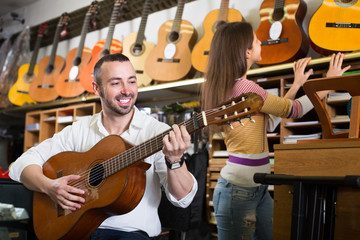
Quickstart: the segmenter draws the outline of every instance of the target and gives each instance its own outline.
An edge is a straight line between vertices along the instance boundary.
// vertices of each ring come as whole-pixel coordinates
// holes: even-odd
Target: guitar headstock
[[[262,97],[254,93],[245,93],[224,103],[220,106],[216,108],[209,110],[205,112],[206,116],[206,120],[208,125],[213,124],[221,125],[222,124],[228,124],[234,121],[240,120],[244,118],[248,118],[258,113],[263,105],[263,101]]]
[[[60,18],[58,23],[58,27],[61,27],[67,25],[70,19],[70,17],[68,13],[66,12],[64,13],[60,16]]]
[[[93,1],[90,6],[87,14],[92,15],[94,15],[96,13],[97,9],[99,6],[99,2],[97,1]]]
[[[48,29],[48,24],[46,23],[42,23],[39,27],[38,31],[38,35],[39,37],[43,37],[46,33]]]

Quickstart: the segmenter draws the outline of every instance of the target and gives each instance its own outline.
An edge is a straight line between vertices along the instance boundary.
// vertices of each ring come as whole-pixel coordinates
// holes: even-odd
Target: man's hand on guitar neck
[[[21,175],[21,182],[29,189],[47,194],[54,202],[60,205],[63,209],[70,210],[74,211],[81,208],[81,203],[85,202],[85,198],[78,196],[85,193],[84,191],[75,187],[69,185],[69,182],[76,180],[80,178],[80,176],[74,175],[65,176],[57,179],[50,179],[44,175],[41,167],[37,165],[28,165],[23,171]]]

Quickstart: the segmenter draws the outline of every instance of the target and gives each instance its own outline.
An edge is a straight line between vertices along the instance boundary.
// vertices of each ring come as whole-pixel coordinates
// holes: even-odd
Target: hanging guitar
[[[197,38],[197,34],[195,29],[191,23],[185,20],[182,20],[182,16],[185,0],[178,0],[176,15],[174,20],[170,20],[161,25],[158,34],[158,44],[150,53],[145,64],[145,70],[151,78],[157,81],[163,82],[179,80],[184,78],[190,74],[192,69],[191,58],[191,50],[194,45]]]
[[[54,100],[59,96],[55,89],[55,84],[60,75],[61,71],[63,69],[65,62],[64,58],[56,54],[57,48],[60,38],[61,32],[64,28],[69,22],[69,16],[67,13],[63,13],[61,16],[57,25],[53,42],[50,56],[46,56],[40,60],[39,64],[39,69],[37,77],[33,81],[30,86],[29,91],[30,96],[37,102],[48,102]]]
[[[127,56],[134,67],[136,72],[137,81],[138,87],[145,86],[150,84],[152,80],[150,76],[146,73],[145,68],[145,64],[146,60],[150,53],[155,47],[155,43],[145,41],[145,36],[144,34],[148,16],[151,6],[153,0],[146,0],[144,4],[141,20],[140,26],[138,32],[130,33],[123,41],[124,50],[123,48],[123,54]]]
[[[260,8],[260,24],[256,32],[257,37],[261,42],[262,47],[261,52],[262,60],[257,64],[261,65],[265,65],[281,63],[292,61],[306,56],[309,48],[309,41],[302,27],[302,23],[307,9],[306,3],[302,0],[264,0]]]
[[[33,104],[37,102],[29,96],[29,89],[31,84],[35,78],[38,74],[38,65],[36,65],[37,58],[41,43],[41,41],[45,34],[47,30],[48,24],[44,23],[40,25],[35,45],[30,63],[28,63],[21,65],[18,71],[18,76],[17,80],[13,86],[9,89],[8,97],[11,103],[15,105],[21,106],[25,104]]]
[[[81,175],[81,178],[68,184],[85,190],[85,202],[80,210],[73,211],[65,210],[55,204],[45,193],[34,192],[33,207],[33,216],[34,228],[37,236],[40,240],[63,239],[87,239],[106,218],[113,215],[125,214],[135,208],[142,198],[145,188],[145,172],[151,165],[141,160],[163,149],[162,139],[170,130],[133,147],[117,135],[110,135],[99,142],[91,149],[85,153],[69,152],[59,153],[48,160],[43,166],[43,171],[46,176],[52,179],[71,174]],[[211,124],[221,124],[225,122],[231,122],[248,117],[259,112],[263,104],[262,98],[254,93],[246,93],[225,103],[217,108],[198,113],[194,113],[193,118],[180,124],[186,127],[187,131],[191,134]]]
[[[337,51],[346,52],[360,50],[360,44],[359,40],[360,36],[360,2],[357,0],[323,0],[323,2],[313,15],[309,23],[309,35],[312,48],[316,51],[324,55],[328,55],[334,52],[339,52]]]
[[[91,60],[83,70],[79,76],[80,81],[81,85],[86,91],[90,93],[95,93],[92,86],[92,82],[94,81],[94,67],[96,63],[102,56],[113,53],[120,53],[122,50],[122,43],[118,40],[113,38],[114,30],[118,14],[121,8],[125,2],[125,0],[115,0],[114,6],[110,20],[108,33],[106,39],[99,40],[93,47]]]
[[[229,8],[229,0],[222,0],[221,2],[220,9],[214,10],[207,14],[204,20],[203,25],[204,31],[204,35],[194,47],[191,54],[191,61],[194,68],[201,72],[205,72],[206,69],[211,42],[217,27],[217,23],[222,21],[225,22],[229,22],[242,21],[243,17],[239,11],[235,9]]]
[[[81,85],[79,77],[81,73],[86,66],[89,62],[91,58],[91,49],[87,47],[84,47],[86,36],[91,18],[96,12],[98,5],[98,1],[93,1],[90,6],[84,20],[81,32],[80,40],[78,48],[71,49],[66,58],[65,68],[60,75],[58,80],[56,81],[55,88],[57,92],[60,96],[66,98],[79,96],[86,91]]]

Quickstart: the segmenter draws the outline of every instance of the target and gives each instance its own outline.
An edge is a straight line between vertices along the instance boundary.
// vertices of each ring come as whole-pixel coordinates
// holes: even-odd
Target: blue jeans
[[[218,180],[213,196],[213,200],[218,232],[218,240],[247,240],[256,239],[269,240],[273,239],[273,201],[265,185],[262,185],[258,187],[246,188],[237,186],[230,183],[221,177]]]

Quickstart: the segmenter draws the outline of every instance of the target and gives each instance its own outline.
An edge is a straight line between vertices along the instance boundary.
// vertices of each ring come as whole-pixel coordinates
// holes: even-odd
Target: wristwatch
[[[180,161],[171,163],[167,158],[165,155],[165,162],[167,166],[170,170],[173,170],[181,167],[183,164],[185,160],[184,156],[181,157]]]

